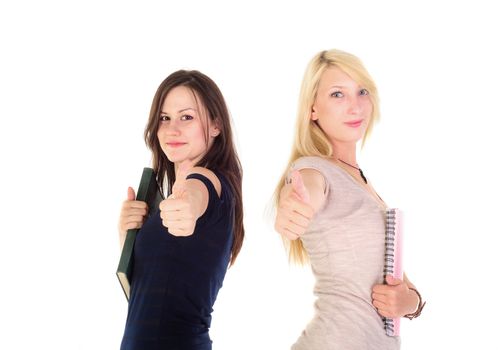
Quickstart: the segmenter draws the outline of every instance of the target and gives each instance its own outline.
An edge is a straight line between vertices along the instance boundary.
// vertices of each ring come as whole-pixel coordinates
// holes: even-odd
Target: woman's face
[[[211,146],[215,137],[219,134],[219,130],[214,123],[210,122],[205,108],[198,98],[196,99],[193,91],[186,87],[182,86],[174,87],[167,95],[160,110],[160,122],[157,134],[161,147],[167,158],[177,166],[184,162],[196,164],[206,153]],[[206,140],[206,128],[208,128],[208,140]]]
[[[328,138],[333,145],[339,143],[355,143],[362,138],[370,121],[372,113],[373,106],[369,96],[369,92],[362,86],[358,85],[352,78],[340,69],[336,67],[329,67],[323,74],[319,83],[316,98],[312,112],[311,119],[317,122]]]

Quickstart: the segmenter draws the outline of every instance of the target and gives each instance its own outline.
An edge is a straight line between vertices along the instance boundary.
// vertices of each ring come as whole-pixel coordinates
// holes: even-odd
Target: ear
[[[210,136],[213,137],[217,137],[220,133],[220,132],[219,128],[215,127],[215,129],[214,127],[212,131],[211,129]]]
[[[212,137],[217,137],[220,133],[221,132],[219,126],[219,119],[215,119],[213,123],[210,126],[209,135]]]
[[[313,104],[311,114],[311,120],[315,121],[319,119],[318,118],[317,114],[315,110],[315,106]]]

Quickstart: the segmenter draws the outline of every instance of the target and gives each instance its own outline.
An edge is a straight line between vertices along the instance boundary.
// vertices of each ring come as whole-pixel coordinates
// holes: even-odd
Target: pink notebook
[[[397,279],[403,279],[402,254],[402,245],[403,241],[402,236],[403,231],[402,222],[403,224],[402,212],[398,209],[392,208],[386,210],[386,228],[385,245],[386,249],[385,253],[384,274],[384,282],[386,276],[390,275]],[[400,336],[400,318],[396,318],[392,319],[388,318],[384,318],[384,323],[387,336]]]

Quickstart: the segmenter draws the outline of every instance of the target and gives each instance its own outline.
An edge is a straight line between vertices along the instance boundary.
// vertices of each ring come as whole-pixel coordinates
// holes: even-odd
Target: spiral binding
[[[384,276],[384,280],[386,283],[386,276],[394,274],[395,255],[396,223],[396,209],[387,209],[386,214],[386,225],[385,248]],[[388,336],[395,336],[394,319],[383,317],[385,331]]]
[[[396,222],[396,218],[395,209],[388,209],[386,212],[386,226],[385,249],[384,277],[384,281],[388,274],[392,275],[394,272],[394,267],[395,245],[395,238],[396,233],[395,230]]]

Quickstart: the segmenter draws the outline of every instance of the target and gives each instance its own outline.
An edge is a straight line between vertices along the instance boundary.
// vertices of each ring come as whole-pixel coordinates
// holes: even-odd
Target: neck
[[[339,143],[333,144],[333,153],[332,157],[337,160],[344,164],[357,170],[361,178],[366,185],[368,183],[367,179],[361,169],[358,165],[356,161],[356,143]]]
[[[333,143],[333,158],[342,160],[343,161],[356,166],[357,165],[356,156],[356,143],[346,143],[348,144],[340,143]]]

